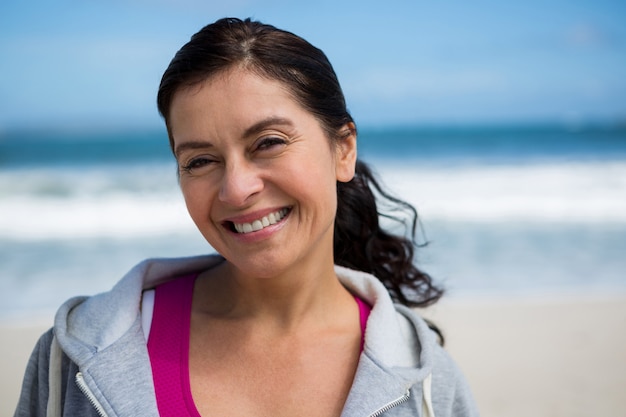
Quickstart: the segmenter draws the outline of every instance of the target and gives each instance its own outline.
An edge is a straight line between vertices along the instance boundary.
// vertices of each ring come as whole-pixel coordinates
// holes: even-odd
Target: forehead
[[[223,112],[230,109],[231,114],[240,114],[245,109],[255,108],[259,110],[277,107],[300,107],[287,87],[281,82],[260,76],[248,70],[234,69],[219,73],[201,81],[181,88],[174,94],[169,116],[173,119],[180,115],[182,109],[186,114],[191,110],[197,110],[202,109],[206,112]]]
[[[232,102],[247,100],[284,101],[293,101],[293,104],[298,104],[288,85],[280,81],[260,75],[254,71],[237,67],[220,72],[202,80],[180,88],[174,94],[172,102],[172,108],[183,101],[190,102],[201,102],[210,99],[220,99],[222,106]]]
[[[290,119],[295,126],[305,128],[313,122],[317,125],[317,119],[308,111],[301,106],[284,83],[261,76],[253,71],[237,68],[217,74],[198,83],[182,88],[175,93],[171,104],[169,125],[172,137],[177,142],[190,136],[212,136],[217,133],[238,135],[261,120],[272,118]]]

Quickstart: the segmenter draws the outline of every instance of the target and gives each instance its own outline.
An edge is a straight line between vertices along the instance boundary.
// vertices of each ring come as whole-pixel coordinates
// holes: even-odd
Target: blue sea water
[[[421,221],[420,241],[429,243],[418,251],[418,264],[446,288],[451,297],[479,295],[530,295],[626,291],[626,126],[592,126],[573,129],[555,125],[522,126],[450,127],[363,129],[359,134],[359,156],[372,164],[389,190],[417,206]],[[92,294],[110,288],[123,273],[145,257],[192,255],[212,251],[189,220],[177,183],[175,166],[164,131],[55,131],[31,130],[6,132],[0,135],[0,319],[51,313],[65,298],[79,294]]]

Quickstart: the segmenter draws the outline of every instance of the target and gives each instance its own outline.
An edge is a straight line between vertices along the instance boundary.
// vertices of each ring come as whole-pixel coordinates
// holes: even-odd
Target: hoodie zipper
[[[78,372],[75,377],[75,381],[79,389],[87,398],[90,403],[95,409],[99,416],[104,417],[108,417],[107,414],[102,406],[95,396],[89,388],[86,383],[81,372]]]
[[[378,417],[395,407],[409,400],[410,396],[410,391],[411,390],[407,389],[406,393],[401,397],[385,405],[377,410],[368,417]]]

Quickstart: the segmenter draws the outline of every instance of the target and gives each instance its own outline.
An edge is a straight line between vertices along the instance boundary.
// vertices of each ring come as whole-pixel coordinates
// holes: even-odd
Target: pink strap
[[[359,309],[360,320],[361,334],[361,340],[360,351],[362,352],[364,348],[366,328],[368,318],[372,308],[359,297],[355,295],[354,297],[358,305]]]
[[[151,328],[147,346],[151,363],[158,409],[160,417],[201,417],[196,408],[192,397],[189,376],[189,348],[191,308],[195,279],[197,275],[193,274],[170,281],[157,287],[155,293],[154,309]]]

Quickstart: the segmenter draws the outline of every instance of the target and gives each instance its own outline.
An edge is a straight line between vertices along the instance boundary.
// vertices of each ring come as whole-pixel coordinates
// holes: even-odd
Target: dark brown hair
[[[236,66],[240,66],[263,77],[282,82],[301,105],[315,116],[331,140],[342,140],[345,136],[345,125],[354,122],[346,107],[345,99],[334,70],[323,52],[298,36],[268,25],[246,19],[225,18],[206,26],[197,33],[178,51],[163,75],[158,93],[157,102],[159,111],[164,118],[169,131],[169,113],[174,94],[180,89],[202,81]],[[430,277],[414,265],[415,234],[418,220],[416,211],[411,205],[387,193],[376,179],[367,165],[357,160],[355,177],[348,183],[337,182],[338,205],[334,233],[334,259],[336,264],[373,274],[385,285],[394,300],[408,306],[426,306],[435,302],[441,297],[443,291],[434,285]],[[379,223],[381,215],[407,226],[409,237],[384,230]],[[386,206],[385,213],[379,209]]]

